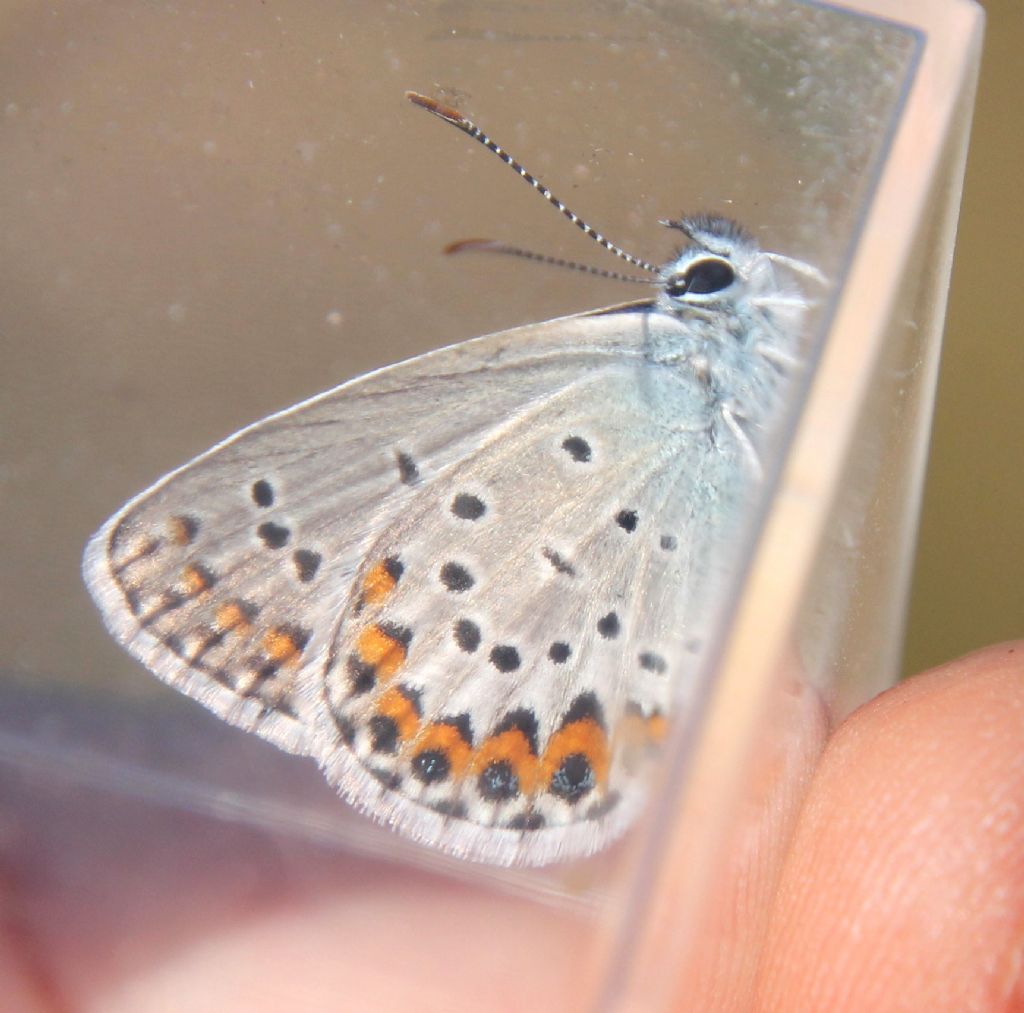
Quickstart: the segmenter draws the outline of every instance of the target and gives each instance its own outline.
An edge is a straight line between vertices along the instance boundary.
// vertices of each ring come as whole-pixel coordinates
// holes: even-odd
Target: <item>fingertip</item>
[[[984,649],[908,680],[860,709],[837,730],[814,777],[786,862],[773,916],[760,993],[764,1009],[789,1009],[849,1004],[853,997],[867,1009],[1003,1009],[1020,981],[1024,942],[1024,642],[1015,642]]]

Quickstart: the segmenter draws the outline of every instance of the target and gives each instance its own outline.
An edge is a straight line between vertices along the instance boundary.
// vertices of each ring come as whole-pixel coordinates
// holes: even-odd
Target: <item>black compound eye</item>
[[[735,272],[730,262],[717,258],[706,258],[693,263],[684,271],[671,276],[666,283],[666,292],[671,297],[680,298],[686,295],[704,295],[716,293],[730,286],[735,279]]]

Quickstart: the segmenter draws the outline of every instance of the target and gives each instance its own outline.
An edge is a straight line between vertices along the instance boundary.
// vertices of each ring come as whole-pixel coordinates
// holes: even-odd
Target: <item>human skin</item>
[[[800,778],[799,801],[775,847],[757,830],[743,884],[741,931],[732,922],[727,959],[707,959],[701,981],[675,990],[677,1009],[764,1011],[843,1010],[1024,1011],[1024,646],[1023,642],[996,645],[907,680],[864,706],[833,731]],[[114,823],[79,828],[84,839],[100,837],[98,853],[118,860],[89,860],[88,876],[113,903],[105,918],[94,903],[44,947],[30,917],[8,918],[0,928],[0,989],[4,1009],[17,1011],[294,1010],[530,1011],[579,1009],[591,932],[576,916],[418,871],[326,853],[271,852],[248,836],[206,839],[197,831],[183,838],[179,814],[172,839],[161,825],[117,853]]]
[[[817,767],[790,846],[772,912],[755,1007],[767,1010],[822,1009],[995,1011],[1024,1009],[1024,642],[992,646],[904,682],[854,713],[832,736]]]

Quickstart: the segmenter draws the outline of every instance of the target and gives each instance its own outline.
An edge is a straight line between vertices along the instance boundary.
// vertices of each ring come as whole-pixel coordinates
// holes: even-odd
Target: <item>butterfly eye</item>
[[[728,287],[735,279],[735,272],[730,262],[717,258],[705,258],[690,264],[686,270],[671,276],[666,283],[665,290],[670,297],[681,298],[687,295],[704,295],[716,293]]]

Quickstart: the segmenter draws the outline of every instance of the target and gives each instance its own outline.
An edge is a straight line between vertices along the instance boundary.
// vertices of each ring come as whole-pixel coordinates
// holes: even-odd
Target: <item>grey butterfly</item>
[[[660,269],[623,252],[586,225],[461,113],[411,92],[413,101],[484,143],[602,246],[651,274],[654,298],[492,334],[372,372],[246,428],[170,474],[122,508],[90,539],[83,563],[85,580],[112,634],[157,676],[227,720],[291,752],[313,757],[346,801],[414,839],[469,859],[504,864],[539,864],[594,854],[635,821],[668,722],[687,697],[686,644],[700,635],[715,559],[760,478],[759,444],[797,361],[805,301],[797,286],[780,282],[778,269],[816,278],[812,267],[762,250],[740,227],[722,218],[698,217],[663,223],[683,236],[682,250]],[[534,256],[516,248],[483,243],[494,251]]]

